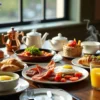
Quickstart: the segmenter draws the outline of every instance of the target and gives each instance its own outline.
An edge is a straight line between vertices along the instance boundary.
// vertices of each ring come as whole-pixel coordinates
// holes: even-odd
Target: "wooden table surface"
[[[40,87],[45,88],[60,88],[65,90],[71,94],[76,96],[76,97],[80,98],[80,100],[100,100],[100,91],[96,90],[95,90],[91,87],[90,76],[88,78],[82,81],[76,83],[66,84],[54,85],[48,84],[50,85],[46,84],[43,84],[31,82],[28,83],[30,83],[30,87],[33,88],[42,88]],[[19,100],[19,95],[21,94],[16,94],[16,95],[1,97],[0,96],[0,100]],[[71,65],[71,59],[63,58],[62,62],[65,63],[70,63]],[[2,50],[5,50],[5,48],[2,48]],[[79,99],[72,99],[74,100],[78,100]],[[89,73],[89,68],[88,71]]]

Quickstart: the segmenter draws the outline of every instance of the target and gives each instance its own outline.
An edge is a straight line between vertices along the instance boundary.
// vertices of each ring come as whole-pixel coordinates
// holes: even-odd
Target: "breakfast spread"
[[[3,71],[9,71],[14,72],[24,68],[24,66],[22,62],[14,58],[9,58],[7,59],[6,59],[0,62],[0,70]]]
[[[82,52],[82,50],[81,41],[79,39],[78,44],[75,38],[74,40],[69,41],[68,43],[63,46],[63,56],[68,57],[77,57],[81,56]]]
[[[26,74],[29,78],[30,76],[32,80],[37,80],[48,81],[61,82],[72,81],[76,81],[80,79],[83,75],[81,72],[79,72],[72,67],[72,65],[68,65],[58,66],[57,67],[54,61],[51,61],[47,66],[43,67],[39,65],[36,65],[36,67],[34,67],[26,71]]]
[[[100,59],[100,55],[97,56],[93,55],[85,55],[79,59],[78,62],[78,63],[86,66],[90,66],[90,62],[93,61],[94,61],[94,64],[96,64],[98,59],[99,61]]]

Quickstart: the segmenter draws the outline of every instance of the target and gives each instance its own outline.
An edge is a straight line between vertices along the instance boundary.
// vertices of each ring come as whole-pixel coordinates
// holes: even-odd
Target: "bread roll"
[[[92,61],[92,56],[90,55],[86,55],[82,57],[78,60],[78,63],[86,66],[90,66],[90,62]]]
[[[15,65],[19,67],[21,69],[25,68],[24,67],[23,63],[14,58],[8,58],[10,59],[3,60],[2,63],[7,65],[11,65],[9,64],[14,65]]]
[[[5,71],[10,72],[8,71],[13,72],[20,70],[21,69],[17,66],[13,65],[2,65],[0,69],[2,70],[0,71]]]

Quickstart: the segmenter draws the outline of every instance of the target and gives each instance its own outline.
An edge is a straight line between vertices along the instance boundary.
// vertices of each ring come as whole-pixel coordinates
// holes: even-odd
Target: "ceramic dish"
[[[5,96],[19,93],[23,91],[29,87],[29,83],[25,80],[21,78],[20,78],[18,82],[18,84],[13,90],[5,92],[0,92],[0,96]]]
[[[47,62],[51,60],[55,53],[56,52],[51,50],[45,49],[40,49],[40,51],[44,51],[48,52],[52,54],[51,56],[36,56],[32,57],[19,55],[19,53],[21,53],[26,49],[22,49],[17,51],[16,52],[18,57],[22,60],[28,62]]]
[[[52,60],[55,62],[60,62],[63,58],[60,54],[56,54],[52,57],[51,61]],[[39,62],[30,62],[24,61],[25,63],[30,64],[39,64]],[[44,63],[44,62],[43,61],[43,63]],[[40,62],[40,64],[41,64],[41,63]]]
[[[87,78],[88,76],[88,71],[83,68],[75,66],[72,67],[77,71],[82,73],[83,75],[83,77],[76,81],[72,81],[62,82],[48,81],[44,81],[36,80],[32,80],[30,76],[29,78],[26,74],[26,71],[36,66],[34,65],[30,67],[23,70],[22,72],[22,76],[25,78],[34,82],[42,83],[47,84],[66,84],[78,82],[83,80]],[[42,64],[44,63],[40,64],[41,67],[42,65],[42,67],[47,65],[47,63]],[[56,64],[56,66],[62,66],[62,64]]]
[[[35,95],[34,99],[37,100],[51,100],[50,97],[47,96],[47,92],[48,90],[51,91],[52,95],[53,95],[52,100],[73,100],[71,95],[67,92],[61,89],[56,89],[44,88],[40,88],[38,89],[34,89],[34,97]],[[25,92],[24,92],[20,95],[19,99],[22,100],[27,100],[27,96]]]
[[[81,57],[77,58],[76,58],[71,61],[73,65],[75,65],[83,68],[90,69],[90,67],[89,66],[85,66],[78,63],[78,61],[80,58]]]

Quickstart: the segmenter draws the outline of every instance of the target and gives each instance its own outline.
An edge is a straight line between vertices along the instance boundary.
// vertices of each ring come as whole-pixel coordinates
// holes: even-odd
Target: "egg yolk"
[[[63,68],[68,69],[72,69],[72,66],[70,65],[64,65]]]
[[[13,78],[11,76],[3,75],[4,76],[0,76],[0,81],[11,80]]]

